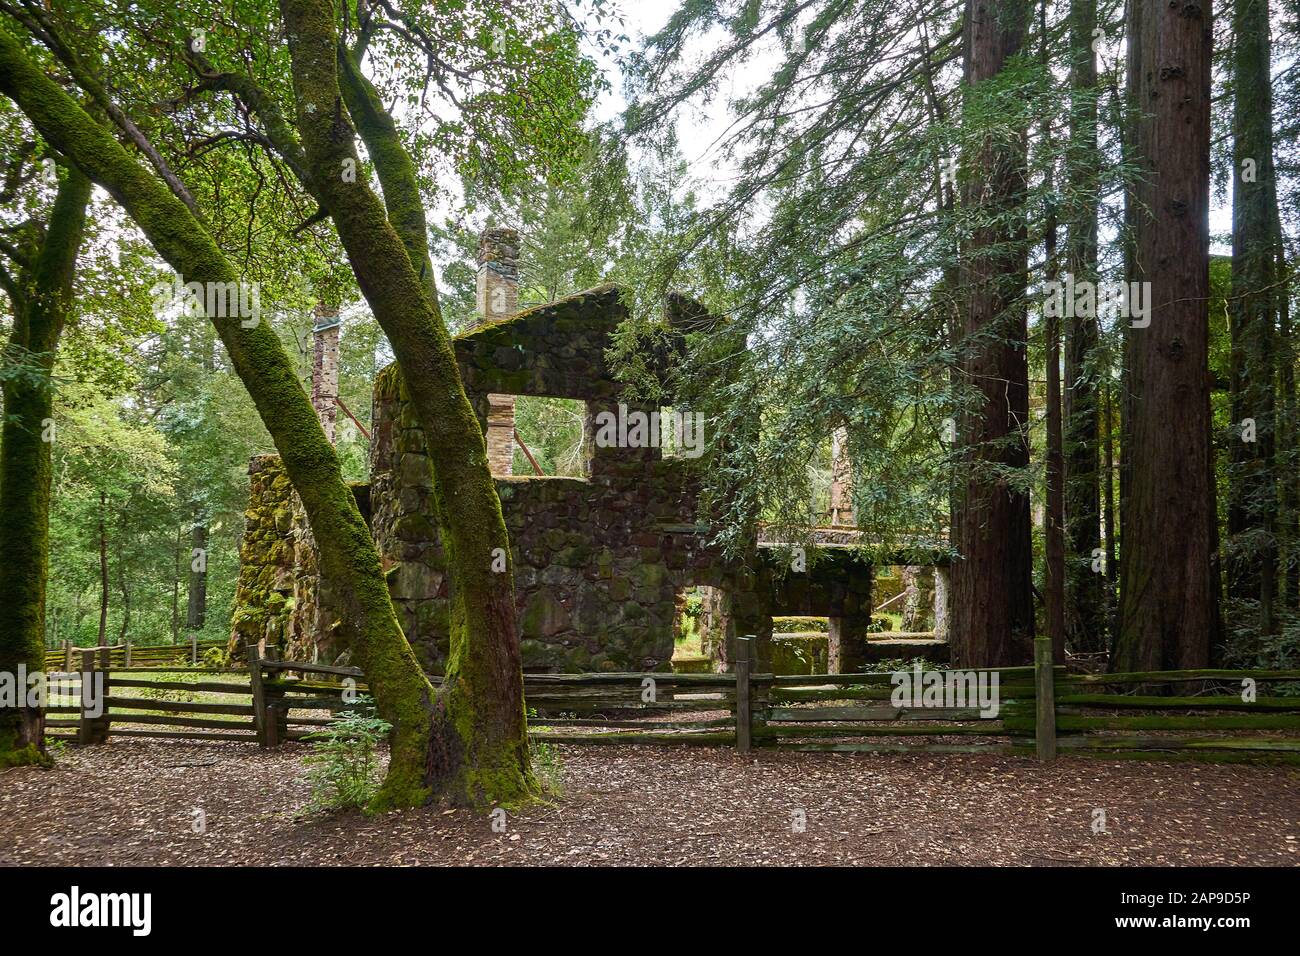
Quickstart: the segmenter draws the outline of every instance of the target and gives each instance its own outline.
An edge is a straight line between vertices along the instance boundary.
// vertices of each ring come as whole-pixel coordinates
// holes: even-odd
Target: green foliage
[[[627,115],[631,134],[671,166],[678,128],[696,106],[725,107],[730,124],[708,157],[728,171],[708,194],[694,195],[690,178],[658,200],[656,253],[638,270],[650,295],[634,309],[643,333],[662,331],[659,302],[670,287],[689,292],[708,304],[717,321],[687,336],[688,352],[674,372],[672,388],[683,403],[705,415],[709,455],[707,507],[724,518],[723,543],[742,546],[755,519],[765,521],[782,540],[798,541],[818,524],[826,508],[830,435],[843,428],[854,476],[852,490],[857,522],[871,538],[896,548],[945,538],[949,490],[959,478],[977,474],[1027,490],[1039,480],[1038,471],[980,464],[955,456],[945,422],[957,422],[976,397],[958,362],[989,340],[963,342],[952,332],[961,304],[954,295],[963,239],[1012,215],[1028,228],[1025,250],[1041,240],[1048,207],[1071,202],[1059,175],[1052,184],[1042,170],[1068,162],[1065,136],[1033,136],[1024,214],[955,201],[941,174],[948,163],[988,142],[1015,142],[1047,117],[1068,116],[1071,106],[1062,83],[1033,56],[1024,55],[977,89],[962,83],[959,4],[900,5],[873,0],[800,5],[728,1],[683,4],[636,62],[637,97]],[[653,393],[655,376],[641,362],[646,337],[629,328],[616,344],[614,357],[625,382],[640,393]],[[1029,49],[1064,49],[1060,22],[1051,22]],[[763,74],[749,85],[733,83],[741,67],[763,63]],[[1122,182],[1126,170],[1109,156],[1106,190]],[[1116,11],[1106,7],[1100,21],[1108,29]],[[959,185],[980,170],[959,170]]]
[[[137,643],[159,643],[159,633],[167,633],[165,610],[170,602],[170,572],[177,560],[175,533],[168,517],[175,503],[176,470],[163,436],[137,413],[81,384],[64,387],[56,404],[51,535],[50,587],[47,602],[48,636],[53,641],[69,640],[85,646],[96,642],[99,603],[102,587],[100,556],[102,530],[110,599],[115,606],[106,638],[134,637]],[[135,615],[138,633],[129,628],[131,614]]]
[[[530,733],[529,746],[531,756],[533,771],[544,793],[553,797],[561,797],[563,792],[562,763],[556,748],[547,742],[537,740],[532,737],[531,733],[546,732],[551,728],[529,724]],[[530,707],[527,711],[527,717],[531,721],[537,718],[537,711]]]
[[[220,646],[214,646],[206,649],[201,658],[200,666],[205,668],[223,670],[231,667],[231,655],[228,647]]]
[[[357,698],[353,709],[340,712],[326,729],[306,736],[313,750],[305,759],[312,795],[303,812],[313,813],[352,807],[367,807],[379,790],[381,771],[377,750],[392,728],[389,723],[374,715],[372,698],[363,696]]]
[[[918,667],[923,671],[944,669],[946,665],[932,663],[921,658],[906,659],[901,657],[896,659],[885,659],[867,664],[862,671],[866,673],[893,673],[901,671],[910,671]]]
[[[528,396],[517,398],[515,427],[545,475],[583,477],[585,473],[584,438],[585,407],[580,401]],[[513,473],[533,475],[533,468],[522,448],[516,445]]]
[[[147,687],[140,689],[140,697],[154,699],[165,701],[192,702],[200,700],[200,692],[170,688]],[[159,679],[171,683],[193,684],[203,682],[209,675],[184,671],[174,671],[160,675]],[[172,662],[178,666],[189,665],[189,657],[181,655]]]

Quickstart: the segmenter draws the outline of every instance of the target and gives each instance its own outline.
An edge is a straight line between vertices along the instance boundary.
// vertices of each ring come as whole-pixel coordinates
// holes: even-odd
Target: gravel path
[[[676,747],[557,747],[564,793],[556,802],[507,816],[504,832],[494,832],[488,815],[432,808],[369,819],[352,812],[304,820],[294,816],[307,798],[300,746],[265,752],[243,744],[116,741],[107,746],[62,752],[55,770],[16,769],[0,772],[0,864],[253,864],[462,864],[677,865],[902,864],[1136,865],[1207,864],[1297,865],[1300,861],[1300,773],[1292,769],[1068,758],[1047,769],[1026,758],[985,755],[944,755],[765,753],[745,758],[728,749]],[[1093,833],[1098,810],[1105,810],[1105,832]]]

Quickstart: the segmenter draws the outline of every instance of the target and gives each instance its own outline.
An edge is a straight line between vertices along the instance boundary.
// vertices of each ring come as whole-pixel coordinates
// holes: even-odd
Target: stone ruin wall
[[[301,503],[277,454],[254,455],[249,464],[250,492],[240,550],[240,570],[235,594],[231,636],[228,648],[233,658],[240,659],[248,642],[264,642],[266,647],[276,647],[286,659],[315,661],[320,659],[333,660],[339,650],[333,643],[334,625],[330,593],[319,574],[319,555]],[[369,521],[369,485],[353,483],[351,487],[361,513]]]
[[[618,409],[620,395],[603,359],[613,331],[625,316],[615,287],[600,287],[509,318],[485,323],[453,340],[466,391],[486,428],[491,420],[492,396],[535,395],[580,400],[586,404],[588,472],[585,478],[497,476],[497,485],[512,546],[522,658],[528,670],[564,672],[668,670],[673,652],[678,593],[693,585],[716,588],[712,609],[715,665],[728,668],[736,634],[756,635],[756,666],[769,667],[773,615],[815,615],[831,617],[831,666],[852,670],[861,664],[871,609],[872,568],[844,547],[828,548],[801,574],[776,566],[775,550],[755,544],[745,562],[729,560],[708,543],[710,531],[698,515],[696,471],[706,459],[664,458],[658,448],[600,448],[590,441],[598,413]],[[402,627],[430,673],[441,673],[449,642],[448,582],[432,502],[432,473],[422,430],[405,395],[399,371],[394,365],[381,373],[375,385],[370,485],[356,490],[373,531]],[[291,659],[333,659],[332,623],[315,568],[309,534],[275,456],[259,456],[243,557],[234,644],[252,636],[280,646]]]
[[[662,460],[658,449],[603,449],[589,443],[589,473],[586,478],[497,476],[497,485],[511,542],[523,662],[527,669],[556,671],[649,670],[666,668],[673,652],[673,623],[677,591],[688,584],[717,582],[729,573],[719,552],[707,545],[705,529],[696,526],[695,485],[686,460]],[[441,670],[448,644],[448,581],[431,502],[433,478],[423,433],[404,395],[399,370],[390,366],[376,384],[372,452],[373,527],[403,628],[431,671]],[[455,340],[463,381],[481,419],[490,422],[488,396],[532,394],[586,401],[589,426],[600,410],[617,408],[617,392],[603,363],[609,335],[625,315],[615,289],[608,287],[582,293],[502,322],[485,324]]]
[[[278,455],[257,455],[249,461],[250,486],[249,505],[245,513],[245,526],[240,548],[240,571],[235,595],[230,648],[233,655],[242,654],[242,649],[250,642],[266,641],[267,646],[284,646],[290,616],[294,583],[295,553],[292,534],[294,519],[292,487]]]

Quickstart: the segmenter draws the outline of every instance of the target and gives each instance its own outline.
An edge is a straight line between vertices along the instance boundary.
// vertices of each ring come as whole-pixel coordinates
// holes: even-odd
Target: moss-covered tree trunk
[[[464,390],[450,339],[441,317],[428,256],[424,215],[412,163],[390,117],[338,40],[330,3],[317,0],[282,0],[281,7],[292,60],[298,119],[311,189],[332,217],[362,292],[391,343],[429,447],[441,534],[451,584],[450,647],[442,688],[437,696],[429,758],[429,782],[434,791],[466,804],[515,803],[532,798],[538,789],[530,764],[508,537],[487,458],[482,426]],[[380,176],[385,198],[382,203],[362,177],[342,175],[359,167],[350,115],[355,117]]]
[[[411,806],[426,801],[432,690],[397,622],[371,535],[341,474],[339,462],[296,375],[295,369],[270,324],[244,317],[211,317],[235,370],[246,387],[279,452],[319,544],[322,572],[337,590],[343,634],[349,634],[358,664],[366,671],[380,714],[394,725],[390,765],[378,802],[383,806]],[[163,182],[128,155],[118,142],[40,69],[13,36],[0,31],[0,91],[15,101],[43,137],[118,201],[148,237],[156,250],[187,282],[237,284],[241,278],[221,252],[205,226]]]
[[[50,382],[59,340],[70,310],[77,257],[83,238],[91,184],[78,170],[64,170],[42,240],[29,270],[20,270],[19,288],[9,290],[15,320],[10,344],[11,356],[39,369],[40,378],[26,375],[5,382],[3,431],[0,437],[0,594],[0,671],[15,673],[22,663],[30,674],[44,670],[45,610],[49,545],[49,511],[52,451],[53,392]],[[0,708],[0,766],[45,762],[43,711],[38,707]]]

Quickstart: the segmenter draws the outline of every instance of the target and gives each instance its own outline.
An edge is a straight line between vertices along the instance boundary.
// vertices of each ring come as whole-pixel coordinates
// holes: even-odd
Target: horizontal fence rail
[[[946,689],[960,687],[978,697],[961,700],[898,699],[894,673],[799,675],[752,674],[751,638],[739,638],[732,674],[627,673],[525,674],[524,683],[530,738],[538,743],[591,744],[676,744],[835,752],[984,753],[1034,755],[1048,763],[1060,752],[1098,757],[1300,763],[1300,697],[1267,689],[1300,683],[1300,670],[1195,670],[1086,675],[1053,666],[1050,645],[1039,639],[1033,666],[914,672]],[[115,736],[258,742],[268,747],[302,739],[330,724],[369,690],[360,668],[282,660],[259,644],[247,648],[248,670],[119,663],[110,647],[79,649],[73,667],[61,657],[60,691],[47,710],[48,736],[94,745]],[[102,682],[101,712],[80,691],[86,677]],[[990,693],[996,679],[996,700],[978,699],[980,686]]]
[[[183,659],[195,665],[212,648],[226,649],[228,643],[223,640],[205,640],[184,643],[135,646],[129,643],[81,648],[66,641],[58,648],[48,648],[45,653],[45,670],[50,671],[69,671],[79,664],[82,655],[87,651],[94,651],[101,661],[105,660],[103,654],[107,653],[108,665],[115,668],[162,666],[174,664]]]
[[[1059,676],[1056,682],[1056,744],[1062,751],[1098,757],[1296,764],[1300,762],[1300,696],[1276,692],[1277,685],[1300,684],[1300,671],[1208,669]]]

